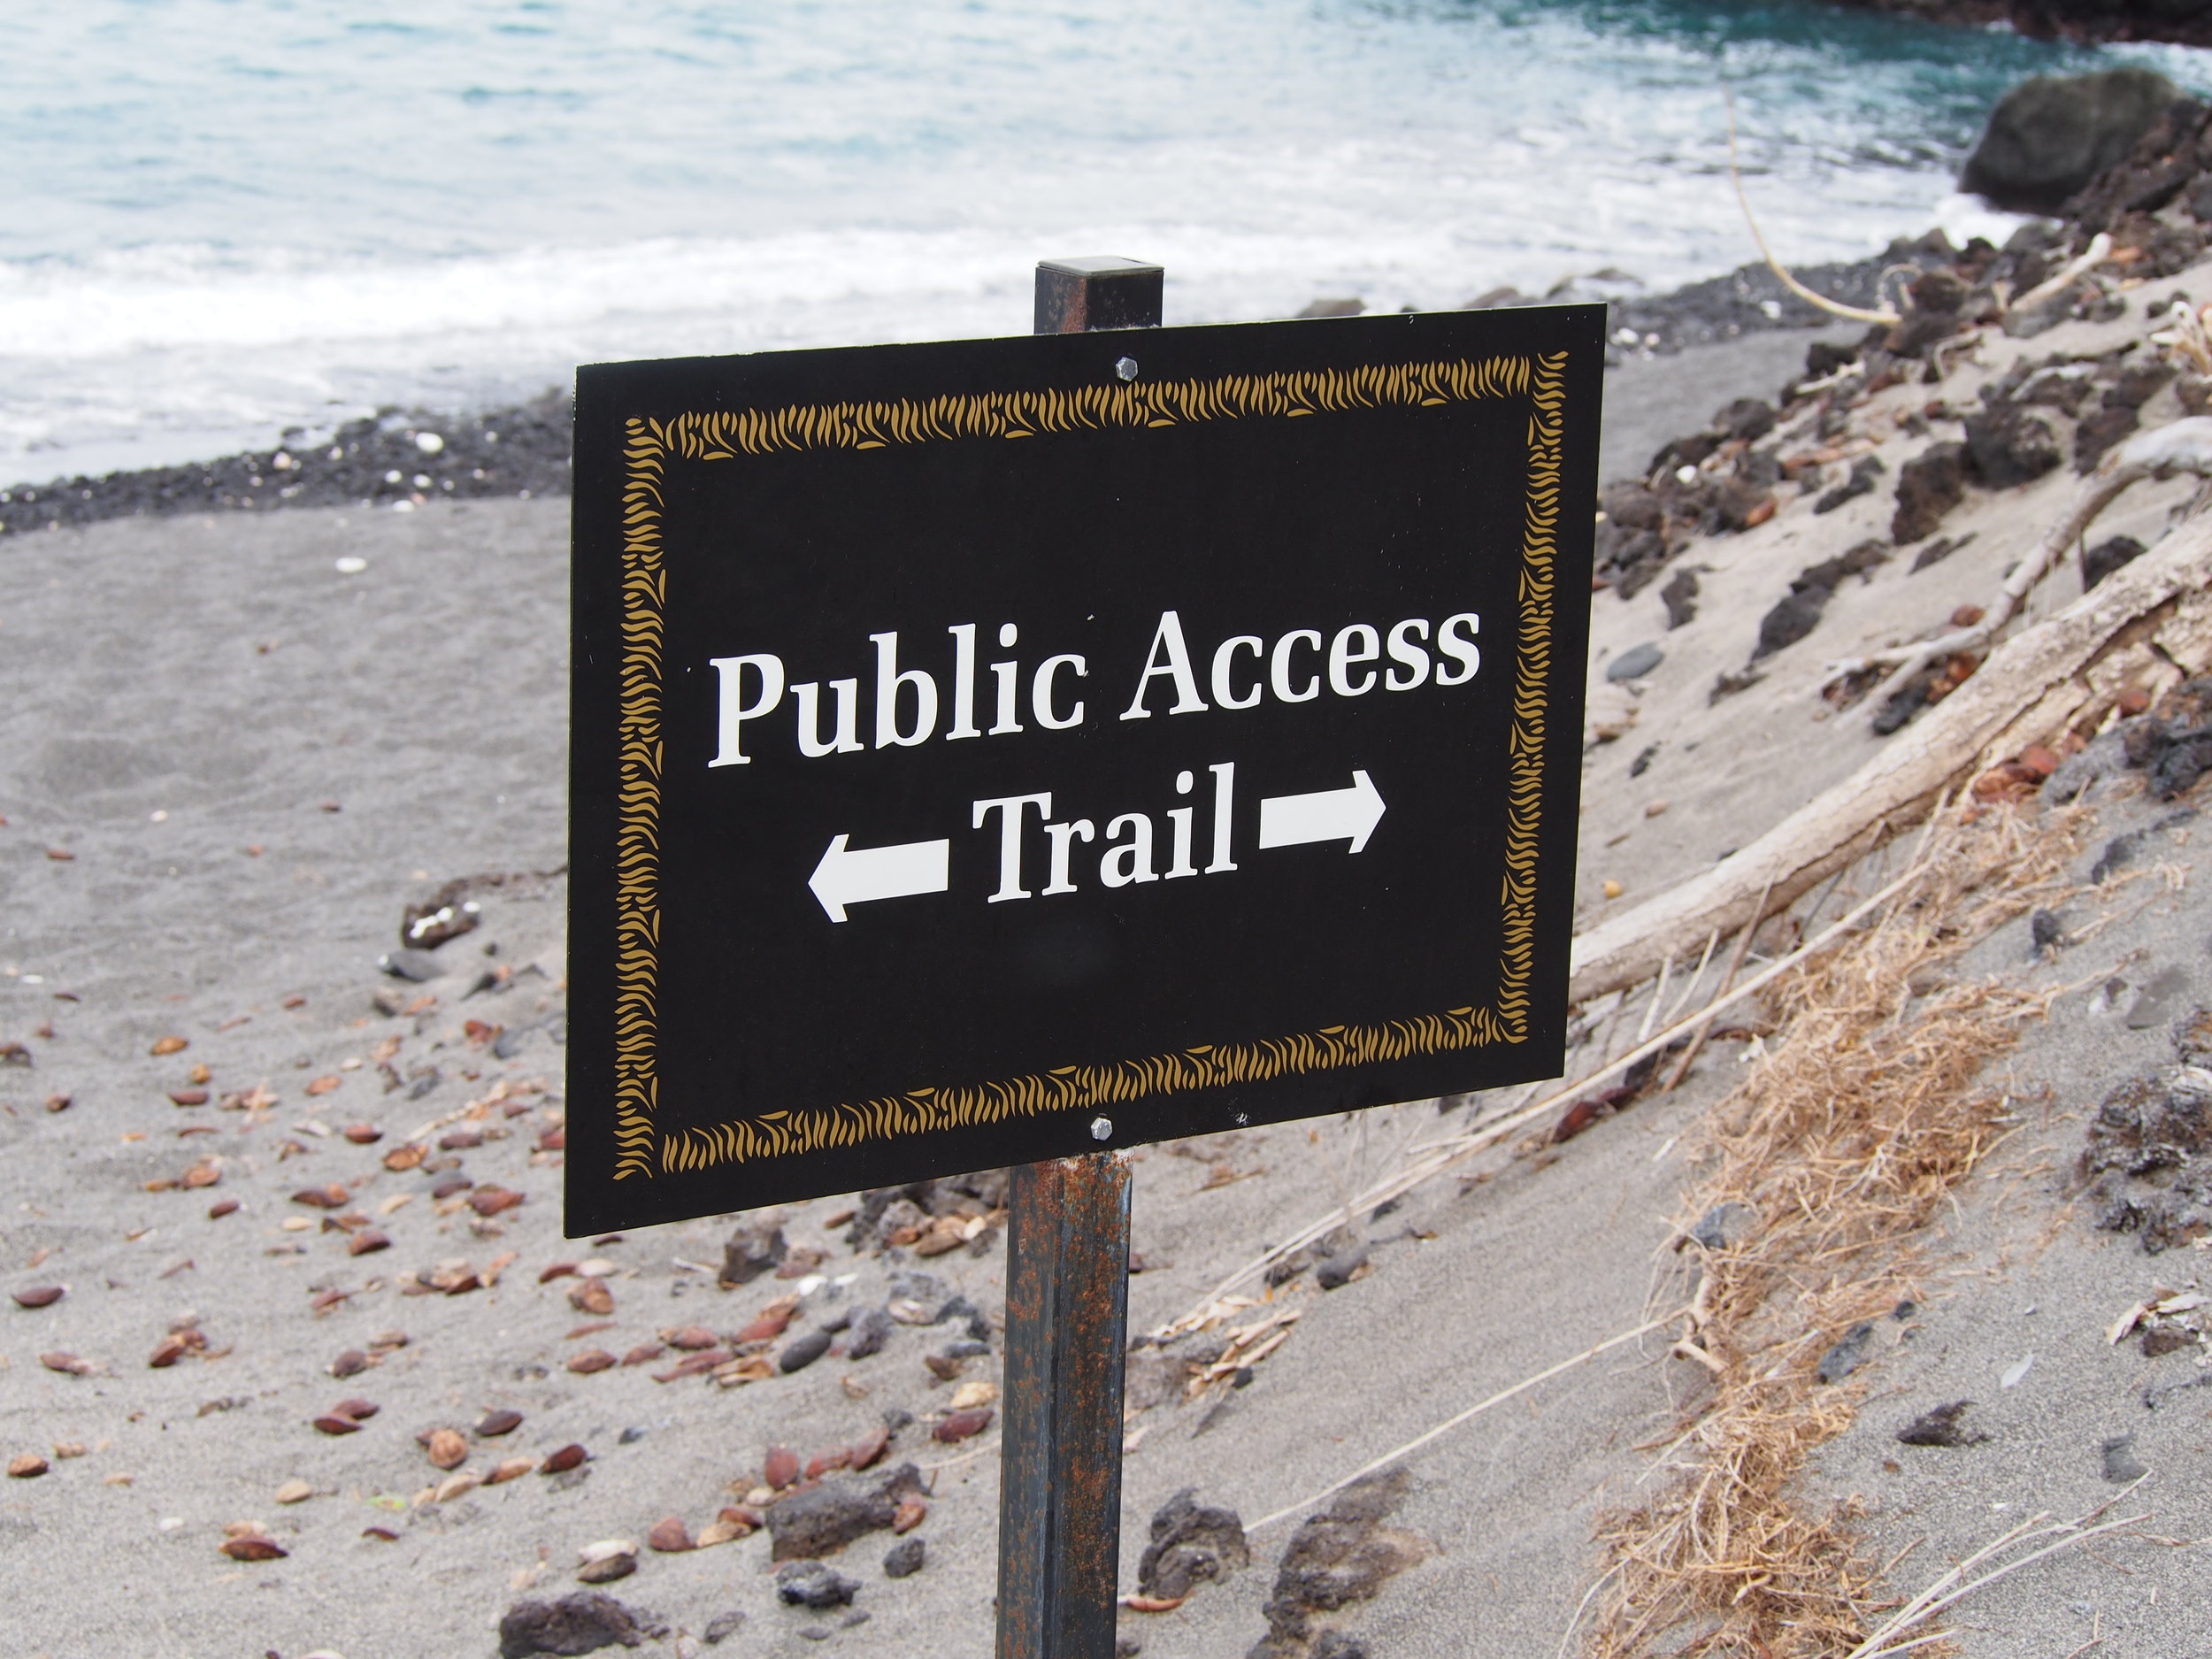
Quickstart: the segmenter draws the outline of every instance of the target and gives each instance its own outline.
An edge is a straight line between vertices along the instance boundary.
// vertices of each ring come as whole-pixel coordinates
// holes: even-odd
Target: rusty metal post
[[[1017,1168],[1010,1174],[996,1659],[1115,1659],[1132,1171],[1117,1153],[1102,1152]],[[1035,332],[1044,334],[1156,326],[1162,319],[1162,268],[1115,256],[1041,262],[1035,280]],[[1102,1117],[1092,1126],[1099,1140],[1111,1139],[1111,1123]]]
[[[1129,1166],[1117,1154],[1104,1153],[1016,1168],[1011,1176],[1003,1403],[997,1659],[1112,1659],[1115,1655],[1131,1185]]]

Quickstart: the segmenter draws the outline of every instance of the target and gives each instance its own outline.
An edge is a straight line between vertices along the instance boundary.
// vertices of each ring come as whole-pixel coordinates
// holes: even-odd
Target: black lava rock
[[[1936,443],[1901,468],[1897,493],[1897,505],[1892,526],[1892,541],[1900,546],[1932,535],[1943,517],[1963,499],[1965,481],[1965,446],[1958,442]]]
[[[847,1348],[847,1356],[854,1360],[868,1357],[881,1350],[896,1327],[885,1309],[871,1307],[853,1310],[849,1322],[849,1338]]]
[[[1962,1427],[1959,1420],[1973,1402],[1962,1400],[1931,1409],[1898,1432],[1895,1437],[1900,1443],[1918,1447],[1961,1448],[1986,1442],[1990,1435]]]
[[[2147,69],[2128,67],[2070,77],[2032,76],[2001,98],[1961,173],[1960,186],[2010,211],[2051,213],[2106,170],[2129,155],[2137,142],[2182,94],[2166,77]]]
[[[872,1480],[830,1476],[817,1486],[791,1493],[766,1509],[766,1520],[772,1537],[772,1559],[780,1562],[815,1558],[833,1552],[870,1532],[888,1528],[894,1522],[900,1500],[922,1491],[918,1471],[910,1462]]]
[[[919,1571],[925,1564],[926,1552],[925,1540],[918,1537],[910,1537],[895,1545],[884,1556],[882,1565],[887,1577],[894,1579],[903,1578]]]
[[[1967,471],[1974,481],[1990,489],[2008,488],[2030,482],[2057,468],[2062,459],[2058,440],[2049,425],[2040,416],[2017,406],[2001,404],[1963,422]]]
[[[579,1592],[549,1601],[527,1600],[518,1603],[503,1616],[499,1628],[501,1659],[531,1659],[531,1655],[581,1655],[609,1647],[632,1647],[661,1632],[657,1624],[602,1592]]]
[[[1240,1519],[1233,1509],[1197,1504],[1194,1488],[1185,1488],[1163,1505],[1150,1522],[1150,1540],[1140,1562],[1138,1579],[1141,1594],[1165,1600],[1187,1596],[1199,1581],[1219,1581],[1249,1563],[1249,1552]]]
[[[818,1610],[849,1605],[861,1585],[856,1580],[847,1578],[822,1562],[811,1559],[787,1562],[776,1571],[776,1587],[779,1597],[786,1605],[808,1607]]]

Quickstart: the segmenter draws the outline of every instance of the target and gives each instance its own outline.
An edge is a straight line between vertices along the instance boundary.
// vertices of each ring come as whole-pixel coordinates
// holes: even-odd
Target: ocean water
[[[1118,251],[1164,264],[1170,323],[1286,316],[1317,296],[1356,295],[1374,308],[1448,306],[1506,281],[1533,291],[1609,266],[1658,289],[1754,257],[1727,179],[1724,87],[1736,94],[1749,190],[1776,250],[1795,262],[1856,257],[1939,221],[1962,234],[1990,222],[1951,182],[1990,103],[2022,75],[2146,61],[2194,89],[2212,89],[2212,62],[2178,48],[2074,49],[1838,11],[1809,0],[79,0],[12,12],[0,78],[0,478],[28,480],[217,455],[396,403],[455,410],[537,393],[592,360],[1024,332],[1034,262],[1056,255]]]

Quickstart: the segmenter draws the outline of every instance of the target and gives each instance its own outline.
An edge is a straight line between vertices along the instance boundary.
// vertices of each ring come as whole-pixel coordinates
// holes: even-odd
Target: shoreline
[[[0,488],[0,542],[13,535],[126,518],[344,506],[406,511],[436,499],[526,499],[568,493],[570,467],[569,392],[553,387],[531,402],[455,414],[391,408],[342,426],[325,442],[310,444],[301,428],[288,429],[286,448],[242,451],[202,462],[16,483]],[[1810,334],[1832,320],[1789,293],[1764,264],[1753,264],[1660,295],[1617,297],[1566,287],[1540,298],[1509,290],[1492,298],[1494,308],[1602,299],[1611,307],[1608,368],[1665,359],[1766,334]],[[1800,279],[1847,304],[1873,301],[1883,270],[1929,246],[1931,234],[1900,240],[1869,259],[1807,267]],[[1694,424],[1708,413],[1701,391],[1684,415]]]

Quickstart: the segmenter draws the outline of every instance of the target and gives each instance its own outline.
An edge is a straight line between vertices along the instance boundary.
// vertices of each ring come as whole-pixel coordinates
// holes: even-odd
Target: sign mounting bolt
[[[1124,382],[1133,381],[1139,373],[1139,365],[1135,359],[1125,356],[1116,360],[1114,371],[1118,378]]]
[[[1110,1140],[1113,1133],[1113,1125],[1109,1118],[1102,1116],[1094,1118],[1090,1125],[1090,1131],[1094,1139],[1102,1142]]]

